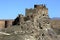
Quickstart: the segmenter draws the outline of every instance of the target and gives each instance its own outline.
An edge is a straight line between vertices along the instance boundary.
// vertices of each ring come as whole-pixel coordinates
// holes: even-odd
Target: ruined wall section
[[[13,20],[5,20],[5,28],[13,26],[12,25]]]
[[[0,29],[3,29],[5,26],[5,20],[0,20]]]
[[[30,20],[34,19],[34,18],[37,14],[37,10],[35,9],[30,8],[32,9],[26,9],[26,14],[25,12],[26,18],[27,16]]]
[[[24,16],[21,14],[19,14],[13,22],[12,25],[21,25],[19,24],[24,23]]]
[[[35,9],[29,8],[31,9],[26,9],[26,14],[24,15],[28,16],[36,13],[36,9]]]
[[[11,27],[12,25],[13,20],[0,20],[0,29]]]
[[[23,22],[24,24],[24,17],[21,13],[19,16],[19,20],[18,25],[22,24]]]

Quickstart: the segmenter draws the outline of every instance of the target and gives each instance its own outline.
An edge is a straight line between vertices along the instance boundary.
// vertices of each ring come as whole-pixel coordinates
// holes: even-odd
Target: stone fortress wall
[[[0,20],[0,29],[5,27],[5,20]]]
[[[11,26],[13,21],[14,20],[0,20],[0,29],[6,28]]]
[[[26,11],[25,16],[19,14],[16,18],[17,19],[11,20],[0,20],[0,29],[6,28],[11,26],[14,25],[21,25],[19,24],[23,23],[28,20],[32,20],[35,19],[33,20],[40,18],[38,17],[46,16],[47,17],[48,16],[49,18],[48,13],[48,8],[46,8],[46,6],[42,4],[40,5],[34,5],[34,9],[32,8],[30,9],[26,9]],[[54,24],[51,25],[54,27],[54,25],[59,25],[56,23]],[[50,23],[54,23],[54,21],[50,21],[52,22]],[[56,22],[57,22],[57,20],[55,21]],[[43,10],[42,11],[42,9],[43,9]],[[44,13],[44,14],[43,15],[43,13]],[[37,17],[37,15],[38,15],[38,16]],[[35,17],[35,18],[34,19],[34,17]],[[59,19],[59,21],[60,21],[60,20]],[[55,28],[56,28],[56,27],[55,26]]]

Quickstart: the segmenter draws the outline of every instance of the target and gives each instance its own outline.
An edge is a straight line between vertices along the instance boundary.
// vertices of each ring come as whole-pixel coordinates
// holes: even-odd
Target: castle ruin
[[[47,6],[40,4],[42,5],[34,5],[34,10],[33,8],[29,9],[26,9],[26,11],[25,16],[24,16],[20,14],[15,18],[17,19],[11,20],[0,20],[0,28],[6,28],[10,26],[16,25],[20,25],[22,23],[26,22],[28,20],[34,21],[34,22],[38,20],[36,19],[43,18],[41,19],[42,21],[44,17],[47,18],[49,18],[48,13],[48,8],[45,7]]]
[[[4,35],[2,32],[3,36],[1,34],[0,40],[3,40],[1,39],[6,40],[12,40],[10,39],[15,40],[60,40],[58,39],[57,38],[56,34],[51,27],[51,24],[50,19],[48,13],[48,9],[45,5],[41,4],[42,5],[34,5],[34,8],[28,9],[26,9],[26,11],[25,16],[24,16],[20,14],[15,18],[17,19],[11,20],[1,20],[0,23],[0,29],[3,29],[3,33],[4,31],[5,33]],[[2,28],[7,28],[5,29]]]

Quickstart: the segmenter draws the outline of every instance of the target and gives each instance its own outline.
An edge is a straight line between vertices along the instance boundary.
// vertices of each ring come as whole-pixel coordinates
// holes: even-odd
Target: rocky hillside
[[[33,22],[29,20],[25,22],[24,24],[21,24],[21,25],[16,25],[6,29],[3,29],[3,30],[2,29],[0,33],[1,35],[0,35],[0,40],[59,40],[60,39],[60,36],[59,36],[55,33],[55,31],[53,31],[53,29],[50,28],[49,26],[50,26],[49,23],[48,24],[46,24],[47,26],[44,27],[43,25],[43,28],[41,28],[41,25],[39,23],[42,22],[43,20],[41,21],[41,19],[40,18],[37,20],[37,22]],[[46,21],[44,21],[44,24]],[[39,25],[38,24],[39,24]],[[2,33],[2,34],[1,33]]]

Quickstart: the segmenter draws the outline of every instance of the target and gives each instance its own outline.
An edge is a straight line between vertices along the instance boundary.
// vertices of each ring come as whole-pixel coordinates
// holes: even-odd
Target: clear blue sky
[[[46,4],[47,8],[49,9],[48,13],[49,13],[50,18],[56,17],[60,17],[60,0],[0,0],[0,19],[15,19],[18,14],[25,14],[25,8],[33,8],[34,4]]]

